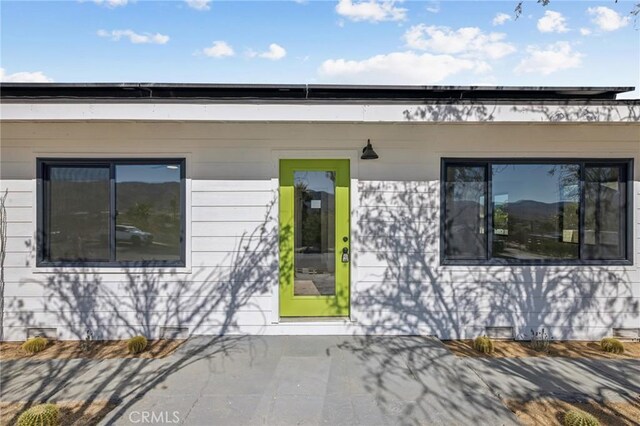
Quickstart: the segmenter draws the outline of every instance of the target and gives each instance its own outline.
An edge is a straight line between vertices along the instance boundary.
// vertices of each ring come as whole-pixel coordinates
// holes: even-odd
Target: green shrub
[[[616,354],[620,354],[624,352],[624,347],[623,343],[619,340],[615,338],[603,338],[600,343],[602,350],[608,352]]]
[[[43,337],[38,336],[29,339],[22,344],[21,348],[26,352],[30,354],[34,354],[40,352],[45,349],[48,344],[48,340]]]
[[[474,341],[473,345],[476,350],[485,354],[491,354],[494,350],[494,346],[492,340],[487,336],[478,336]]]
[[[57,426],[59,423],[59,410],[57,406],[53,404],[48,403],[34,406],[28,409],[19,416],[16,425],[19,426]]]
[[[600,422],[595,417],[590,414],[580,410],[574,409],[566,412],[564,418],[564,426],[600,426]]]
[[[148,343],[146,338],[140,335],[139,336],[135,336],[129,339],[127,345],[129,353],[136,354],[140,353],[146,349]]]

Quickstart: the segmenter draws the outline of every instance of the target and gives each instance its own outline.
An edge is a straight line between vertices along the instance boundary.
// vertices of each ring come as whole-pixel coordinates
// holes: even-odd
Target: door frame
[[[359,201],[358,178],[358,164],[361,149],[354,148],[346,150],[328,150],[272,149],[272,161],[271,184],[274,202],[271,218],[278,238],[279,226],[279,188],[280,160],[289,159],[344,159],[349,160],[350,174],[350,233],[349,238],[351,242],[350,251],[349,314],[348,320],[356,323],[359,313],[354,305],[355,284],[358,280],[358,254],[360,246],[355,236],[359,233],[358,219]],[[279,274],[280,256],[278,243],[278,251],[275,261],[277,266],[275,270],[275,275],[271,289],[271,324],[280,324],[280,285]],[[327,141],[327,144],[333,144],[337,141]],[[344,317],[334,317],[343,321]],[[349,141],[344,141],[345,146]],[[292,321],[288,318],[287,322]]]
[[[340,260],[342,247],[350,248],[350,203],[349,192],[350,184],[348,159],[282,159],[280,163],[280,209],[279,213],[280,229],[279,241],[280,247],[280,317],[347,317],[350,309],[350,259],[345,263]],[[295,214],[295,182],[294,178],[296,171],[324,173],[330,171],[335,172],[335,198],[333,247],[334,251],[334,285],[335,291],[333,295],[295,295],[295,229],[297,229]]]

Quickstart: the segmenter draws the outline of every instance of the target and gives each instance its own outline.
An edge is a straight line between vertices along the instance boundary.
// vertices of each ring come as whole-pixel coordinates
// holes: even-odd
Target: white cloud
[[[431,84],[439,82],[452,75],[465,71],[473,71],[478,73],[489,71],[491,68],[486,62],[469,59],[456,58],[450,55],[434,55],[427,53],[420,54],[409,52],[393,52],[388,54],[378,55],[363,60],[330,59],[323,62],[317,72],[324,78],[328,78],[334,81],[373,84]]]
[[[595,17],[592,20],[602,31],[614,31],[624,27],[629,24],[631,18],[622,16],[613,10],[603,6],[591,7],[587,9],[587,13]]]
[[[40,71],[32,72],[19,72],[11,74],[6,74],[5,69],[0,67],[0,81],[5,82],[22,82],[39,83],[52,82],[53,80]]]
[[[111,8],[123,6],[127,5],[129,0],[94,0],[94,4],[95,3],[99,5],[104,5]]]
[[[499,13],[493,18],[492,22],[493,26],[497,26],[505,24],[506,22],[512,20],[511,15],[504,13]]]
[[[537,27],[540,32],[548,33],[551,32],[563,33],[569,31],[566,25],[566,18],[560,13],[555,11],[547,10],[542,18],[539,19],[537,23]]]
[[[267,51],[261,52],[256,51],[252,49],[246,49],[245,55],[249,58],[255,58],[257,57],[272,60],[278,60],[284,58],[286,55],[286,50],[281,46],[275,43],[271,43]]]
[[[504,42],[506,35],[502,33],[485,33],[478,27],[466,27],[453,30],[447,27],[433,26],[427,26],[423,24],[419,24],[406,31],[404,37],[407,46],[413,49],[428,50],[436,53],[459,54],[497,59],[501,58],[515,52],[515,48],[512,44]]]
[[[592,32],[589,28],[583,27],[584,28],[580,28],[580,31],[579,29],[581,35],[586,36],[590,35]]]
[[[573,51],[571,46],[568,42],[560,41],[542,48],[535,46],[530,46],[527,48],[528,56],[521,60],[514,70],[517,74],[524,73],[539,73],[543,75],[548,75],[558,71],[574,68],[581,66],[583,54]]]
[[[170,40],[169,36],[158,33],[153,34],[151,33],[146,33],[140,34],[128,29],[126,30],[114,30],[110,31],[104,30],[98,30],[97,35],[101,37],[109,38],[114,41],[118,41],[122,38],[128,38],[131,43],[138,44],[166,44]]]
[[[259,57],[271,60],[278,60],[284,58],[286,55],[286,50],[281,46],[275,43],[269,44],[269,50],[258,55]]]
[[[440,2],[438,1],[432,1],[426,6],[426,10],[431,13],[439,13],[440,11]]]
[[[406,15],[407,9],[396,7],[397,0],[370,0],[366,1],[340,0],[336,7],[336,12],[340,15],[353,21],[367,21],[371,22],[390,21],[402,21],[406,19]]]
[[[185,1],[190,8],[201,11],[205,11],[210,10],[210,4],[211,0],[185,0]]]
[[[207,56],[217,58],[227,57],[234,56],[235,53],[232,47],[224,41],[214,41],[211,47],[203,49],[202,53]]]

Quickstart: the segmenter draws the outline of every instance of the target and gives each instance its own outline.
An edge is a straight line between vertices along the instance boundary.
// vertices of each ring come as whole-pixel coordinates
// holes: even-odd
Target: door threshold
[[[310,322],[322,322],[337,323],[341,322],[344,323],[348,323],[352,322],[351,317],[280,317],[279,320],[280,323],[297,323],[301,322],[305,323]]]

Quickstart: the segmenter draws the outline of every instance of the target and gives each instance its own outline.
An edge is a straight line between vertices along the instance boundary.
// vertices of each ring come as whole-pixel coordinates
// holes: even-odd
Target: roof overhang
[[[515,87],[453,86],[347,86],[325,85],[221,85],[133,83],[111,84],[76,84],[54,83],[49,84],[3,83],[0,88],[0,119],[7,121],[129,121],[294,122],[432,122],[640,122],[640,100],[617,100],[615,95],[634,89],[631,87]]]
[[[414,102],[443,100],[454,101],[492,101],[559,100],[563,101],[590,100],[614,100],[618,94],[634,90],[633,87],[545,87],[519,86],[427,86],[405,85],[317,85],[211,84],[127,83],[2,83],[0,95],[3,101],[17,100],[118,101],[188,101],[221,101],[244,102],[260,101],[303,102],[327,102],[331,103],[346,102]]]

